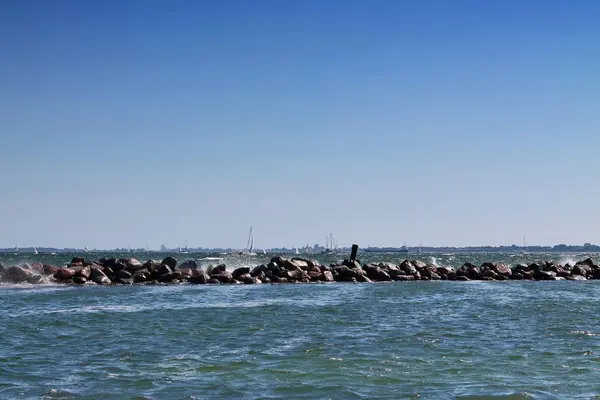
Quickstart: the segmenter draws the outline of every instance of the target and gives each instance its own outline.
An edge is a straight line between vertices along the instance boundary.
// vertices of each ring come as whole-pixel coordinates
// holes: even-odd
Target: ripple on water
[[[591,311],[600,306],[599,285],[510,283],[496,285],[437,282],[433,284],[345,285],[270,285],[218,287],[106,287],[36,290],[16,289],[0,290],[3,306],[0,312],[0,398],[188,398],[214,397],[219,398],[404,398],[517,399],[590,398],[599,392],[597,364],[600,344],[597,322]]]

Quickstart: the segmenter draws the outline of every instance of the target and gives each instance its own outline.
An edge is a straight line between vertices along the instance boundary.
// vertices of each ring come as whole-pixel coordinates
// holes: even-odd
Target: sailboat
[[[184,249],[182,250],[180,246],[179,248],[179,253],[186,254],[188,254],[188,248],[187,241],[186,239],[186,244]]]
[[[331,232],[329,236],[326,236],[326,242],[325,249],[321,252],[324,253],[330,253],[335,251],[336,249],[337,251],[337,243],[334,239],[332,235],[332,233]]]
[[[89,252],[89,250],[86,244],[84,247],[84,252],[87,253]]]
[[[524,234],[523,239],[523,247],[521,251],[520,250],[520,254],[527,254],[526,249],[525,251],[526,247],[526,237]]]
[[[34,250],[34,254],[37,255],[39,254],[36,247],[34,247],[33,250]]]
[[[18,254],[19,252],[19,250],[18,245],[15,245],[15,253],[13,254]]]
[[[251,226],[250,228],[248,238],[247,245],[244,251],[238,253],[239,255],[250,256],[257,256],[255,255],[257,254],[252,252],[253,246],[253,230]]]

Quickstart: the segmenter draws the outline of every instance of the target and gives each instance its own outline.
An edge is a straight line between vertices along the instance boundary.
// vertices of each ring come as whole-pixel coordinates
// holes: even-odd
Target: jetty
[[[501,263],[487,262],[477,265],[468,262],[457,268],[435,265],[419,260],[405,260],[398,264],[389,262],[363,263],[356,259],[356,250],[350,258],[338,264],[322,265],[316,260],[300,257],[274,257],[267,263],[249,267],[228,268],[226,264],[211,265],[202,269],[194,259],[179,261],[169,256],[160,261],[150,260],[143,263],[134,258],[101,258],[96,261],[87,260],[83,257],[75,257],[65,266],[56,266],[37,263],[5,267],[0,264],[0,283],[57,283],[79,285],[135,285],[158,284],[253,284],[318,283],[343,282],[348,283],[430,281],[510,281],[521,280],[544,281],[557,281],[561,280],[582,281],[600,279],[600,268],[590,257],[572,264],[562,264],[551,261],[538,261],[510,266]]]

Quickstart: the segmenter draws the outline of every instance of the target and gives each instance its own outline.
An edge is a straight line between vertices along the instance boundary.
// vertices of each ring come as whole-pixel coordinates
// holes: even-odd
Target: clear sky
[[[253,226],[257,248],[322,243],[331,231],[342,245],[419,245],[521,244],[525,233],[529,244],[600,242],[600,2],[592,0],[386,1],[345,0],[83,1],[1,1],[0,6],[0,245],[112,248],[119,246],[191,246],[245,246],[248,227]]]

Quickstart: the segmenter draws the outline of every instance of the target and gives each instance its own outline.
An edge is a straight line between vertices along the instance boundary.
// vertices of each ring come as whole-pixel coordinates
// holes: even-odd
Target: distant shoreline
[[[491,246],[457,247],[406,247],[407,251],[401,251],[399,247],[397,253],[412,254],[425,253],[429,254],[452,253],[456,254],[479,253],[551,253],[600,253],[600,246],[587,244],[583,246],[558,245],[554,246],[529,246],[524,248],[516,246],[501,246],[497,247]],[[185,252],[181,252],[177,249],[158,250],[136,249],[124,249],[99,249],[89,250],[88,253],[148,253],[171,254],[228,254],[238,252],[240,249],[220,249],[188,248]],[[49,254],[53,253],[60,254],[84,253],[83,249],[71,248],[24,247],[17,250],[13,248],[0,248],[0,254],[6,254],[35,255],[37,249],[37,254]],[[366,253],[365,248],[370,253],[395,253],[388,247],[369,247],[359,248],[359,253]],[[268,254],[292,254],[297,250],[284,248],[265,249]],[[343,254],[350,253],[351,249],[344,247],[328,254]],[[301,254],[320,254],[320,251],[301,251]]]

